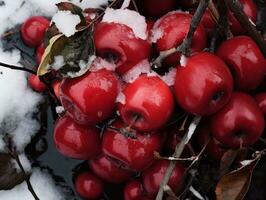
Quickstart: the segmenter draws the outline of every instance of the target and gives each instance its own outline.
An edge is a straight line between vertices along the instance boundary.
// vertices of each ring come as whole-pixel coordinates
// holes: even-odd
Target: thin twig
[[[209,2],[209,0],[201,0],[191,21],[191,22],[190,26],[189,31],[186,38],[185,39],[179,47],[179,51],[184,55],[189,56],[191,52],[190,51],[193,38],[195,32],[208,6]]]
[[[173,157],[178,158],[180,157],[187,143],[188,143],[194,132],[201,119],[201,117],[200,116],[196,116],[191,123],[188,129],[188,130],[182,139],[180,143],[176,145],[175,151],[173,155]],[[156,200],[161,200],[163,199],[164,191],[164,187],[167,185],[173,171],[176,165],[176,161],[171,161],[167,169],[163,179],[160,185],[160,187],[156,197]]]
[[[4,63],[0,62],[0,66],[14,70],[17,70],[26,72],[36,75],[36,72],[30,69],[29,69],[22,67],[17,66]]]
[[[265,57],[266,57],[266,42],[260,33],[256,30],[256,26],[245,13],[244,13],[240,3],[238,0],[224,0],[224,1],[229,8],[233,13],[234,15],[241,25],[248,33],[250,35],[260,48]]]
[[[161,66],[162,61],[167,57],[172,54],[178,52],[182,53],[184,55],[189,56],[191,52],[190,53],[190,49],[194,34],[208,6],[209,0],[201,0],[192,18],[190,26],[189,31],[186,37],[181,44],[181,45],[176,48],[175,47],[165,51],[159,53],[161,54],[153,61],[153,66],[156,68],[160,68]]]
[[[16,151],[14,154],[14,152],[11,154],[13,158],[14,158],[23,174],[25,182],[26,182],[28,189],[34,198],[35,200],[39,200],[38,196],[37,195],[34,190],[30,181],[30,175],[26,173],[21,162],[17,153]]]
[[[12,140],[9,136],[8,134],[4,137],[4,141],[7,149],[8,149],[9,153],[16,162],[18,165],[22,173],[23,173],[24,179],[27,185],[28,189],[34,198],[36,200],[40,200],[33,188],[31,183],[30,180],[30,174],[27,174],[20,160],[17,152]]]

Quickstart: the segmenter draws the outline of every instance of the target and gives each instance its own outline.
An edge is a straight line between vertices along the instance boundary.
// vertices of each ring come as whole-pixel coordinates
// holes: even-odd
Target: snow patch
[[[29,160],[28,159],[25,154],[21,154],[20,156],[19,154],[19,159],[22,165],[24,170],[26,171],[24,172],[30,172],[31,170],[31,164]],[[11,160],[11,161],[17,172],[21,172],[21,170],[19,166],[16,161],[17,160],[12,159],[14,160]]]
[[[117,23],[125,25],[132,29],[133,33],[134,31],[135,36],[141,39],[146,40],[147,38],[147,24],[144,16],[142,16],[137,12],[132,10],[126,9],[117,9],[107,8],[103,17],[102,22],[111,23]]]
[[[151,71],[151,67],[149,61],[146,59],[143,60],[138,63],[138,64],[131,68],[128,72],[123,75],[123,77],[122,77],[125,82],[130,83],[134,82],[141,74],[149,74]]]
[[[121,91],[121,93],[120,91],[116,99],[116,102],[123,104],[127,103],[126,102],[126,98],[125,94]]]
[[[90,68],[90,71],[95,72],[93,71],[97,71],[101,69],[105,69],[111,71],[115,71],[115,70],[117,66],[118,65],[116,65],[113,63],[111,63],[102,58],[98,57],[93,61],[93,62]]]
[[[66,199],[55,184],[52,179],[49,175],[39,170],[35,169],[32,173],[30,180],[34,190],[39,198],[46,200],[64,200]],[[27,184],[24,182],[10,190],[1,190],[0,193],[0,198],[4,200],[34,200],[34,198],[27,188]]]
[[[186,56],[182,55],[181,54],[180,63],[181,67],[185,67],[187,64],[188,58]]]
[[[77,30],[76,31],[76,27],[81,21],[80,17],[77,15],[72,14],[70,11],[59,11],[53,16],[52,20],[61,33],[63,33],[66,37],[70,37],[70,36],[74,35]]]
[[[163,76],[160,77],[162,81],[163,80],[168,86],[173,86],[175,82],[176,75],[177,69],[175,68],[171,68],[168,73],[167,73]]]

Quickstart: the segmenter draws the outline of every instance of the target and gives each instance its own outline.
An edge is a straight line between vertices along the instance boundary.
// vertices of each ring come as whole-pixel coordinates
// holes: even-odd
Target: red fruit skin
[[[228,68],[222,60],[218,57],[210,53],[205,53],[203,52],[189,58],[188,59],[186,65],[178,67],[177,68],[176,78],[174,88],[176,97],[178,102],[180,106],[188,112],[198,115],[202,115],[203,116],[212,114],[216,112],[224,106],[229,100],[231,96],[233,88],[233,80],[230,72]]]
[[[115,101],[118,94],[118,81],[115,75],[111,72],[107,70],[103,69],[95,72],[88,72],[80,77],[69,79],[64,79],[61,84],[60,92],[60,100],[68,115],[76,121],[77,123],[87,125],[94,125],[106,119],[111,115],[114,110],[115,106]]]
[[[210,36],[215,28],[216,24],[216,23],[210,13],[209,9],[207,9],[204,14],[202,18],[201,23],[203,26],[207,34],[208,35]]]
[[[137,0],[136,2],[138,6],[139,9],[140,7],[140,12],[149,17],[156,18],[160,17],[170,11],[175,9],[176,1],[174,0],[144,0],[146,1],[141,0]]]
[[[227,148],[224,148],[221,143],[214,138],[213,137],[211,132],[211,128],[209,124],[209,121],[204,121],[204,122],[200,124],[200,126],[197,130],[196,134],[197,138],[196,142],[200,148],[200,150],[208,143],[205,150],[206,154],[212,158],[217,161],[220,161],[222,157],[227,150]]]
[[[55,80],[54,82],[53,80],[52,86],[55,94],[58,100],[60,99],[60,95],[59,94],[60,88],[61,80]]]
[[[42,57],[44,53],[45,49],[44,43],[41,43],[38,47],[36,51],[35,60],[36,58],[36,63],[39,65],[41,62]]]
[[[166,170],[167,169],[169,165],[169,161],[165,160],[160,160],[143,172],[142,176],[143,180],[143,184],[145,189],[149,194],[150,195],[156,195],[159,189],[161,183],[165,174]],[[178,163],[177,163],[171,176],[168,183],[168,186],[175,192],[177,188],[181,186],[185,171],[185,170],[184,166]]]
[[[242,4],[244,13],[256,24],[258,11],[257,7],[254,1],[252,0],[240,0],[238,1]],[[235,17],[233,13],[229,11],[228,16],[229,23],[230,27],[230,29],[234,35],[237,35],[244,34],[246,31],[240,24],[236,18]]]
[[[134,180],[127,183],[124,189],[124,200],[153,200],[154,198],[149,197],[144,189],[142,184],[141,181],[137,180]]]
[[[70,117],[65,115],[57,120],[55,125],[54,134],[54,142],[57,149],[60,153],[70,158],[84,160],[96,158],[101,152],[101,146],[100,133],[96,128],[80,125],[74,122]]]
[[[145,59],[149,59],[151,55],[151,44],[146,40],[141,39],[136,37],[132,29],[124,25],[116,23],[107,23],[103,22],[95,25],[94,36],[94,42],[96,49],[97,54],[102,57],[108,60],[112,55],[116,58],[114,61],[117,65],[117,71],[121,76],[142,60]]]
[[[24,42],[27,46],[31,47],[35,47],[39,45],[40,45],[44,38],[45,32],[49,27],[50,21],[44,17],[40,16],[34,16],[32,17],[31,17],[24,22],[21,27],[21,35]]]
[[[154,151],[159,152],[161,148],[164,141],[164,134],[155,133],[153,134],[146,134],[144,135],[136,131],[132,130],[130,131],[136,135],[136,139],[132,138],[128,138],[118,132],[110,130],[106,130],[102,140],[102,150],[106,156],[110,157],[110,158],[118,163],[124,168],[135,171],[140,172],[147,168],[153,163],[154,159]],[[116,122],[113,126],[117,128],[127,127],[120,122]]]
[[[254,97],[258,104],[264,115],[266,114],[266,93],[262,92],[264,93],[259,93],[254,96]]]
[[[252,90],[258,87],[263,80],[266,70],[266,63],[264,57],[256,43],[249,37],[245,36],[238,36],[233,38],[222,43],[217,52],[217,55],[224,60],[224,61],[230,68],[234,77],[235,84],[238,89],[243,90]]]
[[[265,123],[263,114],[256,102],[252,97],[244,93],[239,92],[235,92],[226,106],[216,114],[212,116],[211,123],[211,128],[214,138],[216,139],[224,145],[231,148],[239,148],[242,142],[242,146],[248,146],[254,144],[261,136],[263,132]]]
[[[162,36],[155,42],[155,47],[158,53],[159,52],[164,51],[179,46],[183,41],[187,35],[190,25],[192,17],[193,16],[187,13],[181,12],[176,11],[178,12],[171,12],[167,14],[162,17],[155,23],[154,28],[153,27],[154,32],[159,30],[162,32]],[[200,24],[197,28],[194,34],[192,42],[191,49],[192,53],[200,52],[201,51],[205,48],[206,44],[206,34],[203,26]],[[175,65],[179,63],[179,56],[177,56],[175,63]]]
[[[31,88],[37,92],[39,92],[40,93],[45,91],[46,89],[46,85],[42,82],[40,80],[38,76],[33,74],[30,74],[28,77],[28,82]]]
[[[119,167],[110,160],[103,155],[98,158],[93,160],[91,160],[89,161],[89,165],[92,171],[99,177],[105,181],[111,183],[121,183],[128,180],[134,174],[131,172],[126,170]]]
[[[127,124],[141,131],[152,131],[162,127],[166,123],[170,117],[173,111],[174,107],[174,98],[172,93],[170,89],[160,78],[156,77],[150,77],[143,75],[138,78],[132,83],[127,85],[123,92],[125,96],[125,104],[119,104],[119,112],[123,121]],[[136,121],[136,114],[139,117]]]
[[[99,199],[103,193],[104,187],[102,181],[91,173],[89,172],[85,172],[79,175],[78,176],[75,181],[75,188],[78,194],[82,197],[86,199],[95,200]]]

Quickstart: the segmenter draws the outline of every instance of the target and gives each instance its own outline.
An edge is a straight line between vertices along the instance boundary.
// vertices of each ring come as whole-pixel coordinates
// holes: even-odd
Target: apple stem
[[[3,139],[11,157],[15,160],[24,176],[24,181],[26,182],[28,189],[34,198],[36,200],[40,200],[33,188],[31,183],[30,180],[30,174],[26,173],[26,172],[20,160],[17,152],[16,149],[13,144],[12,140],[9,136],[8,133]]]
[[[186,133],[179,144],[176,145],[175,151],[173,155],[173,157],[178,158],[180,157],[186,145],[190,140],[198,125],[201,120],[201,116],[195,116],[188,129]],[[156,200],[162,200],[163,198],[164,192],[164,188],[167,184],[176,165],[176,161],[170,161],[170,163],[167,169],[163,179],[160,185],[160,187],[156,197]]]
[[[111,126],[110,126],[107,128],[121,134],[127,138],[136,139],[137,139],[137,136],[131,132],[128,128],[129,127],[122,128],[118,128]]]
[[[265,57],[266,57],[266,41],[261,34],[257,31],[256,26],[243,11],[243,10],[239,1],[237,0],[224,0],[224,1],[229,8],[233,13],[234,15],[241,25],[248,33],[254,40],[260,48]]]
[[[23,67],[21,67],[13,65],[8,64],[1,62],[0,61],[0,66],[5,67],[3,68],[8,68],[13,70],[17,70],[26,72],[36,75],[36,72],[30,69]]]

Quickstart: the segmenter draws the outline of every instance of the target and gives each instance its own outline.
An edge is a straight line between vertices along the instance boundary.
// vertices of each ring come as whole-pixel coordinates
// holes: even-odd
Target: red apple
[[[264,129],[264,116],[262,112],[254,99],[250,96],[244,93],[239,92],[235,92],[232,97],[228,104],[221,110],[219,112],[212,116],[211,123],[211,130],[215,139],[216,139],[224,145],[230,148],[238,148],[242,145],[243,146],[248,146],[253,144],[260,138],[263,133]]]

